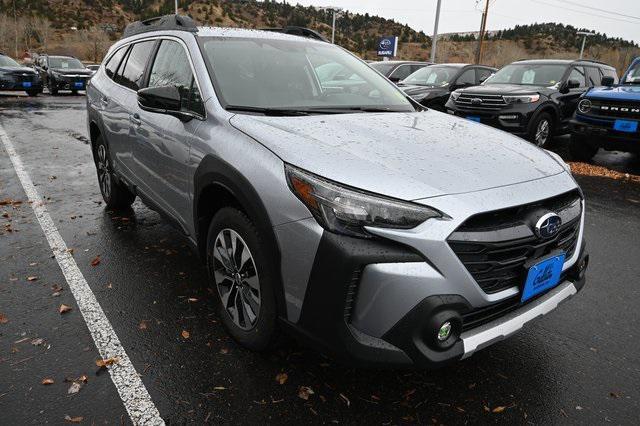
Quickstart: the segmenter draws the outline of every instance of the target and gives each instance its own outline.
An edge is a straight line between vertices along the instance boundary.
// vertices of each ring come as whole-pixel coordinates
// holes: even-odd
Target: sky
[[[492,30],[505,29],[517,25],[547,22],[558,22],[605,33],[609,36],[620,37],[640,43],[640,0],[490,0],[490,5],[487,29]],[[342,7],[352,12],[368,13],[395,20],[431,35],[433,30],[437,0],[286,0],[291,4]],[[480,26],[481,14],[485,0],[442,0],[439,33],[477,31]]]

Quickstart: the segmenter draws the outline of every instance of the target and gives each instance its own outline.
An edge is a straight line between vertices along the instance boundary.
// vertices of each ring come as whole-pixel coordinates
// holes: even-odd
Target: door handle
[[[131,123],[138,127],[141,126],[142,122],[138,113],[133,113],[135,114],[130,115],[130,119]]]

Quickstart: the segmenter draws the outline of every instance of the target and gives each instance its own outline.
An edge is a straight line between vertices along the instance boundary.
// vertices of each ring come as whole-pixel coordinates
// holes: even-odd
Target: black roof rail
[[[277,32],[309,38],[327,42],[329,41],[326,38],[317,32],[308,28],[296,26],[289,26],[281,28],[262,28],[259,30],[266,31]]]
[[[173,30],[186,31],[196,33],[198,29],[194,21],[190,17],[181,15],[167,15],[153,18],[142,21],[137,21],[127,25],[123,33],[122,38],[126,38],[135,35],[147,32],[163,30]]]

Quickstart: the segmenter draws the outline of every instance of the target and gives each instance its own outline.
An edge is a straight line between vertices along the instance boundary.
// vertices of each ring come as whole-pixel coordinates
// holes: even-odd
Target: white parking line
[[[57,229],[42,200],[4,128],[0,124],[0,138],[10,159],[48,242],[71,290],[101,357],[105,359],[113,357],[119,358],[119,362],[109,367],[110,376],[133,423],[143,425],[165,425],[147,390],[126,353],[119,339],[74,259],[67,250],[67,246]]]

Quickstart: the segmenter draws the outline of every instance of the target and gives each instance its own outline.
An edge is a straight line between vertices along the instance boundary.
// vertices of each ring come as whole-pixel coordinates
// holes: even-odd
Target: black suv
[[[36,70],[39,72],[44,84],[52,95],[57,95],[59,90],[69,90],[75,95],[78,91],[86,89],[87,81],[92,77],[92,71],[88,69],[76,58],[67,56],[53,56],[45,55],[39,57],[35,63]]]
[[[461,64],[454,63],[450,64],[438,64],[422,68],[401,81],[397,84],[404,92],[423,105],[436,110],[443,111],[451,93],[455,90],[480,84],[497,71],[495,68],[479,65]]]
[[[433,64],[430,62],[408,61],[379,61],[377,62],[368,63],[371,67],[382,74],[394,83],[396,83],[406,78],[417,70]]]
[[[42,91],[42,83],[37,73],[33,69],[23,66],[8,56],[0,53],[0,90],[15,91],[24,91],[30,96],[35,96]]]
[[[604,76],[616,76],[616,69],[604,63],[585,60],[527,60],[515,62],[504,67],[479,86],[454,91],[446,105],[447,112],[502,129],[523,137],[539,146],[543,146],[555,135],[567,133],[569,121],[573,115],[580,97],[588,88],[600,85]]]

